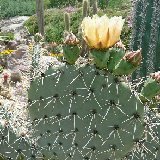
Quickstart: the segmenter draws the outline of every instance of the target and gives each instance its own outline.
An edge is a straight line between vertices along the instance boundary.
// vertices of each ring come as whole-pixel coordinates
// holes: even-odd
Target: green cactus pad
[[[160,84],[155,80],[151,78],[148,78],[145,83],[143,88],[142,89],[141,93],[145,98],[150,99],[151,99],[157,95],[160,94]]]
[[[22,136],[18,137],[7,127],[3,128],[2,126],[0,129],[0,159],[3,160],[9,160],[7,159],[14,160],[35,160],[36,157],[38,157],[36,151],[36,147],[35,149],[33,145],[29,145],[29,144],[25,137]]]
[[[129,75],[135,71],[138,67],[139,66],[136,67],[132,64],[129,62],[125,60],[121,59],[121,61],[115,66],[115,70],[113,72],[114,75]]]
[[[142,139],[136,143],[136,144],[133,151],[132,149],[132,152],[126,155],[127,160],[137,160],[141,159],[150,160],[158,160],[160,156],[160,118],[156,116],[154,112],[151,110],[147,110],[146,121],[145,129],[145,133]]]
[[[105,49],[103,50],[98,49],[100,50],[97,49],[91,49],[90,51],[92,56],[94,60],[95,65],[100,69],[108,68],[107,67],[107,63],[109,59],[110,53],[110,51]]]
[[[80,53],[80,49],[79,49],[78,45],[64,45],[63,47],[64,57],[65,57],[67,62],[70,64],[75,64],[75,63],[78,58]]]
[[[39,77],[32,81],[28,96],[29,98],[29,112],[35,128],[34,136],[37,138],[37,142],[41,149],[42,153],[46,159],[61,159],[78,160],[85,159],[96,160],[94,159],[105,160],[108,158],[112,160],[120,159],[130,151],[131,151],[136,139],[140,139],[142,137],[144,129],[144,122],[143,118],[144,110],[143,106],[140,101],[125,82],[119,81],[117,77],[112,76],[111,74],[101,70],[96,69],[95,65],[87,65],[78,68],[72,65],[67,65],[57,68],[50,67],[43,76]]]
[[[110,50],[110,56],[109,61],[107,66],[108,70],[112,73],[115,69],[116,66],[124,56],[125,55],[125,51],[122,49],[118,48],[114,48]]]

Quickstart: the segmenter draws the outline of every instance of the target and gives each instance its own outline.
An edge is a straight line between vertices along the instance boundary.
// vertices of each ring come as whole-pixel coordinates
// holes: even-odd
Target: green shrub
[[[62,8],[70,5],[72,6],[75,6],[77,2],[82,2],[82,0],[50,0],[50,7],[56,8],[54,7],[58,8]]]
[[[14,33],[10,32],[3,32],[5,33],[1,32],[0,33],[0,37],[3,39],[8,41],[9,40],[13,40],[14,38]]]
[[[58,8],[61,8],[69,6],[69,5],[74,6],[78,4],[78,3],[82,3],[84,1],[82,0],[44,0],[46,1],[50,1],[49,6],[47,7],[51,8],[49,7],[56,8],[54,7]],[[101,9],[105,9],[107,7],[115,8],[120,7],[123,5],[128,3],[128,0],[98,0],[98,4]],[[90,0],[91,4],[93,0]]]
[[[62,41],[64,30],[64,10],[60,9],[48,9],[50,10],[46,10],[45,13],[44,18],[45,16],[45,25],[46,41],[50,42],[54,41],[58,43],[62,43]],[[78,33],[78,29],[81,19],[82,21],[82,16],[81,9],[78,9],[77,12],[75,12],[71,13],[71,29],[74,34],[76,34]],[[29,32],[33,35],[38,32],[38,27],[37,25],[36,16],[34,15],[28,19],[25,23],[24,25],[27,27]]]
[[[38,32],[38,28],[37,19],[36,15],[34,15],[30,17],[24,24],[27,28],[30,34],[34,35],[34,34]],[[45,16],[45,18],[46,18],[46,17]],[[46,20],[45,19],[45,21],[46,21]]]
[[[50,0],[50,7],[55,8],[53,7],[60,8],[66,7],[72,5],[70,6],[74,6],[78,4],[78,3],[82,3],[83,0]],[[98,0],[99,7],[104,9],[107,5],[106,0]],[[91,0],[90,0],[91,2],[93,1]],[[110,0],[112,1],[114,0]]]
[[[35,12],[35,7],[36,5],[35,0],[0,0],[0,19],[5,18],[7,18],[17,16],[29,16],[34,14]]]
[[[44,0],[44,8],[46,9],[51,8],[51,4],[50,0]]]

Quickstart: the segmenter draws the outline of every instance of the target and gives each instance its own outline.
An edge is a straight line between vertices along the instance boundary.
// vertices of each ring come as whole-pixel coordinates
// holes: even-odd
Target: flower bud
[[[123,57],[115,67],[115,69],[113,71],[114,74],[117,75],[128,75],[134,72],[137,68],[141,62],[142,58],[141,51],[139,50],[135,51],[134,51],[126,53]]]
[[[3,77],[4,82],[7,82],[9,77],[9,76],[6,72],[5,74],[4,72]]]
[[[125,46],[122,42],[121,40],[119,41],[114,45],[116,48],[120,48],[124,50],[126,50]]]
[[[129,62],[133,65],[135,66],[135,67],[140,65],[142,59],[141,50],[136,50],[138,51],[132,51],[126,54],[123,58],[125,60]]]
[[[75,64],[76,60],[79,58],[80,50],[78,43],[79,45],[79,41],[76,36],[72,33],[67,32],[69,33],[66,34],[65,40],[64,38],[63,50],[64,56],[67,62],[67,63],[71,64]]]
[[[160,83],[160,71],[153,73],[150,74],[150,77]]]
[[[72,45],[76,45],[80,42],[79,41],[76,36],[72,33],[68,33],[65,38],[64,43],[65,44]]]

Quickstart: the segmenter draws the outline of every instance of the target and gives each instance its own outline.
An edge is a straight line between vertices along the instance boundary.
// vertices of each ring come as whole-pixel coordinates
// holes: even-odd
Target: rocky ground
[[[15,132],[19,135],[23,134],[29,131],[28,129],[31,123],[29,121],[27,109],[28,102],[27,91],[29,89],[30,83],[30,69],[32,56],[31,51],[33,49],[29,44],[35,43],[33,41],[33,37],[27,37],[28,32],[27,31],[23,26],[24,21],[29,18],[27,17],[18,17],[8,20],[4,20],[0,22],[1,30],[4,31],[10,31],[14,32],[15,37],[13,41],[9,44],[9,48],[16,50],[11,53],[11,54],[7,56],[5,69],[0,74],[0,105],[1,109],[0,110],[5,110],[5,112],[1,113],[0,114],[0,121],[3,123],[7,123],[3,120],[7,118],[7,122]],[[55,65],[59,64],[59,63],[56,58],[49,56],[43,56],[41,57],[40,66],[41,66],[40,70],[42,71],[46,69],[47,65],[53,64]],[[6,46],[2,43],[1,42],[0,51],[5,50]],[[0,58],[0,63],[2,63],[1,60]]]
[[[23,26],[24,21],[28,19],[30,17],[21,16],[23,17],[17,17],[6,20],[2,20],[0,23],[1,32],[10,32],[14,33],[14,40],[9,44],[11,48],[12,49],[17,50],[8,56],[7,57],[7,62],[6,67],[0,75],[0,107],[2,107],[6,114],[1,115],[0,119],[7,119],[9,124],[10,124],[15,131],[19,133],[24,132],[25,132],[27,123],[28,123],[27,102],[27,90],[29,86],[29,74],[30,58],[28,50],[29,48],[27,44],[26,43],[27,30]],[[6,46],[5,46],[2,41],[1,43],[0,50],[4,50]]]
[[[27,20],[28,20],[29,17],[27,16],[19,16],[21,17],[17,17],[11,18],[7,20],[1,20],[0,23],[1,32],[13,32],[14,34],[14,38],[18,40],[19,39],[24,38],[25,35],[27,31],[25,27],[24,28],[23,23]]]

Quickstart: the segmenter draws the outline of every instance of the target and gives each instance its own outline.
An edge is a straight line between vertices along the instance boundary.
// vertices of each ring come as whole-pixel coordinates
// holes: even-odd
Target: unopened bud
[[[76,36],[72,33],[68,33],[65,38],[64,43],[64,44],[75,45],[79,43],[79,41]]]
[[[125,46],[122,42],[121,40],[119,41],[115,44],[115,47],[120,48],[124,50],[126,50]]]
[[[7,82],[9,77],[9,76],[6,72],[5,74],[4,72],[3,77],[4,82]]]
[[[160,71],[153,73],[150,74],[150,77],[154,79],[158,82],[160,83]]]
[[[136,50],[138,51],[132,51],[127,53],[123,58],[125,60],[131,63],[135,66],[141,65],[140,64],[142,59],[141,50]]]
[[[160,95],[160,70],[159,72],[151,73],[149,79],[148,77],[144,84],[144,86],[141,91],[141,95],[144,97],[145,97],[150,100],[151,99],[156,98],[154,97]]]

